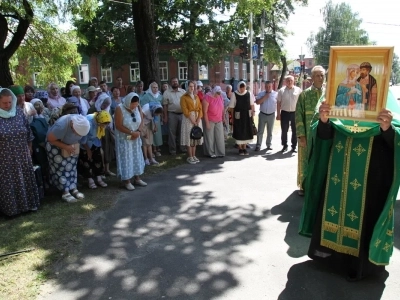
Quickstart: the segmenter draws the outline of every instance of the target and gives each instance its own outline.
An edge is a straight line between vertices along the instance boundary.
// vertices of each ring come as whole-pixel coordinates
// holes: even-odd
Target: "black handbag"
[[[253,135],[257,135],[258,133],[257,127],[255,125],[253,118],[252,119],[252,129]]]
[[[202,129],[198,126],[193,126],[190,132],[190,138],[194,140],[198,140],[202,138],[203,134],[203,133]]]

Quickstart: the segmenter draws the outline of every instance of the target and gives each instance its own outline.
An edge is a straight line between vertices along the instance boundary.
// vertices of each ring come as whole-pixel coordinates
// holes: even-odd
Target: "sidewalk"
[[[297,300],[380,299],[390,300],[399,298],[400,290],[400,206],[397,202],[395,247],[390,266],[384,276],[350,284],[340,275],[309,260],[306,255],[309,240],[298,235],[297,231],[303,199],[296,194],[297,154],[288,153],[280,154],[279,130],[274,136],[272,153],[250,151],[250,157],[237,156],[237,149],[227,149],[227,157],[220,159],[201,158],[201,164],[183,166],[146,179],[149,185],[131,192],[122,191],[114,208],[92,220],[90,234],[84,237],[80,257],[59,271],[58,280],[46,286],[39,299],[136,299],[194,299],[198,300],[219,299],[246,299],[250,300],[267,299]]]

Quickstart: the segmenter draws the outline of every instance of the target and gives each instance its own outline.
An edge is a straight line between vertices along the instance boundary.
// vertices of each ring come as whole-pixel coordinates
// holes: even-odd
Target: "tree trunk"
[[[159,68],[158,45],[156,38],[153,1],[147,0],[132,1],[132,7],[137,48],[137,52],[140,68],[140,75],[141,79],[144,83],[144,88],[146,91],[150,81],[153,80],[160,84],[159,75]]]
[[[0,86],[7,87],[13,84],[13,80],[11,75],[11,71],[9,65],[9,61],[19,47],[24,38],[27,31],[29,27],[33,17],[33,12],[29,3],[27,0],[23,0],[23,6],[25,11],[25,15],[21,15],[17,16],[18,26],[9,44],[5,47],[7,37],[9,30],[7,20],[4,15],[0,12]]]
[[[188,78],[186,79],[191,80],[197,80],[197,77],[195,77],[194,66],[195,61],[193,53],[189,53],[188,58]]]
[[[283,81],[286,75],[287,63],[286,57],[283,55],[281,55],[280,60],[281,58],[282,66],[282,70],[281,75],[279,80],[278,89],[280,89],[282,87]]]

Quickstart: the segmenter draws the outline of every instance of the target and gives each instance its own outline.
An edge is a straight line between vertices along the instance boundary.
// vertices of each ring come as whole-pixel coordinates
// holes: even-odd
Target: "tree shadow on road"
[[[304,200],[304,198],[298,195],[296,190],[294,192],[287,197],[285,201],[275,206],[271,210],[271,214],[275,215],[279,215],[278,220],[282,222],[287,222],[288,224],[284,240],[288,244],[289,248],[286,253],[291,257],[296,258],[301,257],[307,254],[310,239],[299,235],[298,232],[301,212]]]
[[[253,262],[240,253],[239,248],[259,239],[261,227],[258,223],[268,217],[270,211],[259,209],[252,205],[233,206],[219,205],[214,202],[214,192],[210,190],[193,189],[199,183],[199,169],[194,166],[187,166],[176,171],[157,175],[152,178],[152,185],[125,195],[112,210],[93,220],[91,228],[94,233],[84,239],[82,252],[76,260],[60,268],[60,275],[56,280],[59,289],[50,295],[41,295],[46,299],[97,299],[211,299],[222,294],[229,289],[240,285],[233,271]],[[222,172],[221,165],[212,164],[202,167],[202,172]],[[175,176],[173,184],[166,185],[167,177]]]
[[[385,282],[388,276],[386,271],[378,275],[369,277],[359,282],[347,282],[344,275],[334,269],[330,269],[315,261],[309,260],[292,266],[288,273],[288,280],[285,288],[278,297],[278,300],[318,300],[322,299],[327,300],[353,300],[360,299],[377,300],[381,299],[385,286]]]

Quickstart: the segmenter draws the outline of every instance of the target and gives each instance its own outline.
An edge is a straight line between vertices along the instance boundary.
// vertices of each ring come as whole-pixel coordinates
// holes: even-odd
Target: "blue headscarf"
[[[67,103],[71,103],[75,105],[78,109],[78,113],[81,114],[82,114],[82,108],[80,104],[80,99],[76,98],[78,97],[72,96],[67,99]]]
[[[0,94],[3,90],[7,90],[11,93],[12,101],[11,109],[8,111],[4,110],[0,108],[0,117],[3,118],[8,118],[13,117],[16,115],[16,111],[17,99],[13,92],[9,89],[5,88],[0,88]]]

